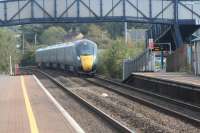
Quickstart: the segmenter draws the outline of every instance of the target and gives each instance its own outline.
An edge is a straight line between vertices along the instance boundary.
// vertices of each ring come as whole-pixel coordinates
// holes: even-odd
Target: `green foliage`
[[[44,31],[40,37],[40,40],[42,44],[54,44],[58,42],[64,42],[64,36],[68,33],[61,27],[50,27]]]
[[[34,44],[34,36],[36,33],[39,38],[42,35],[43,31],[48,29],[51,27],[59,27],[63,29],[67,32],[80,32],[88,37],[88,34],[92,35],[90,34],[91,27],[95,26],[99,28],[102,31],[103,35],[102,37],[102,34],[99,34],[99,40],[102,38],[108,37],[111,39],[116,39],[120,37],[124,36],[124,23],[122,22],[105,22],[105,23],[87,24],[89,23],[77,24],[78,23],[66,24],[63,23],[59,24],[37,24],[18,26],[15,28],[20,31],[22,32],[20,33],[24,33],[26,41],[31,44]],[[128,27],[129,29],[133,27],[138,27],[143,29],[143,28],[147,29],[148,27],[148,25],[132,23],[128,23]],[[44,45],[44,43],[40,41],[44,39],[41,39],[36,41],[40,44],[43,43]],[[107,40],[103,39],[105,43],[102,44],[105,44]],[[97,30],[97,34],[98,32],[100,30]],[[95,31],[95,29],[92,30]]]
[[[39,48],[43,48],[49,46],[47,45],[35,45],[37,46],[33,45],[35,46],[27,45],[26,48],[25,52],[22,56],[22,58],[20,62],[21,65],[24,66],[32,66],[36,65],[35,58],[35,51]]]
[[[104,29],[108,31],[108,32],[111,36],[111,39],[117,39],[118,37],[122,37],[124,33],[124,23],[117,22],[119,23],[113,22],[108,22],[110,23],[105,23],[103,26]]]
[[[30,50],[26,52],[25,53],[22,57],[21,63],[19,63],[23,66],[31,66],[36,65],[35,60],[35,50],[33,49],[31,50]]]
[[[41,25],[24,25],[22,26],[21,26],[18,28],[21,32],[21,34],[24,34],[25,40],[29,43],[35,44],[34,43],[35,39],[35,35],[40,36],[42,33],[44,29],[45,28]]]
[[[20,56],[19,55],[17,52],[16,45],[17,44],[16,41],[15,34],[11,31],[7,29],[3,28],[1,28],[0,31],[0,58],[1,56],[0,61],[0,71],[3,72],[8,72],[9,68],[9,57],[12,56],[12,60],[14,66],[15,63],[19,63]]]
[[[98,44],[98,48],[100,49],[104,49],[108,47],[108,43],[109,44],[111,43],[110,34],[105,30],[103,30],[100,26],[93,24],[91,24],[89,25],[87,30],[88,30],[87,34],[85,35],[86,37],[87,38],[97,43]]]
[[[88,29],[88,35],[89,37],[95,39],[93,40],[98,40],[101,36],[103,31],[101,29],[99,26],[93,24],[89,26]]]
[[[110,77],[119,77],[121,74],[121,67],[122,69],[121,64],[123,63],[121,63],[123,59],[126,55],[127,54],[127,50],[125,46],[124,47],[124,43],[120,40],[117,40],[113,42],[110,49],[108,49],[104,56],[106,58],[105,61],[105,66],[108,73]]]
[[[104,51],[99,53],[99,55],[98,60],[99,58],[98,64],[98,68],[97,68],[99,73],[106,75],[113,78],[122,78],[122,64],[124,59],[128,58],[132,57],[131,58],[135,57],[140,54],[143,50],[144,49],[144,45],[140,44],[138,45],[131,43],[126,44],[124,43],[124,39],[120,38],[116,39],[118,40],[113,40],[113,42],[111,44],[110,48],[109,48]]]

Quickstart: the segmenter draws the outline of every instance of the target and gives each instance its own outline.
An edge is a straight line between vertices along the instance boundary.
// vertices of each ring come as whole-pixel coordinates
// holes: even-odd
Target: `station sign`
[[[170,51],[170,46],[167,44],[154,44],[154,49],[153,47],[152,51]]]

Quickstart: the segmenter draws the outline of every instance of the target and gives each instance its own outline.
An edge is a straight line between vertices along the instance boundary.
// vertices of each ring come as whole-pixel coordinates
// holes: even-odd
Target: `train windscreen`
[[[88,42],[83,42],[82,44],[81,42],[81,46],[80,44],[78,48],[78,53],[81,55],[93,55],[94,53],[94,48],[93,44],[92,44]]]

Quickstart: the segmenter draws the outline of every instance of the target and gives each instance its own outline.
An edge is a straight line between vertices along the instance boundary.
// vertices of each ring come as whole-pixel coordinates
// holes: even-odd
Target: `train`
[[[97,57],[97,44],[94,42],[90,40],[86,39],[81,39],[83,40],[72,41],[74,42],[55,44],[44,48],[40,48],[36,50],[36,62],[39,68],[40,67],[59,68],[65,70],[72,71],[77,73],[81,73],[92,74],[96,73]]]

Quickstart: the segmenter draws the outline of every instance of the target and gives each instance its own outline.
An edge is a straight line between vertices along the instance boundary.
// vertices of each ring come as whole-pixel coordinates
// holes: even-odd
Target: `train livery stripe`
[[[77,133],[85,133],[84,131],[79,125],[71,116],[59,103],[49,92],[39,80],[34,74],[33,76],[34,78],[38,84],[46,94],[53,103],[62,114],[66,120],[67,120]]]
[[[29,123],[31,131],[31,133],[39,133],[39,132],[36,121],[34,114],[32,110],[31,104],[28,96],[27,90],[24,79],[24,76],[19,77],[21,78],[21,84],[23,92],[24,100],[25,100],[26,110],[28,115]]]

